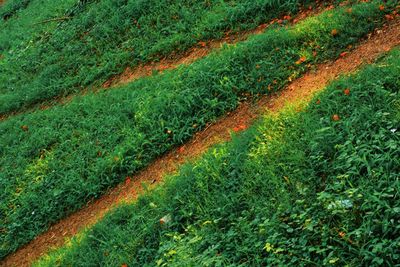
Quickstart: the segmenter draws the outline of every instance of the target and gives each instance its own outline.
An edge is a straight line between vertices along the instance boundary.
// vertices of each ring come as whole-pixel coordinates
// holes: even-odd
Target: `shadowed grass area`
[[[347,8],[336,9],[307,20],[293,27],[272,29],[243,43],[227,47],[192,65],[149,78],[142,79],[118,89],[76,98],[69,104],[14,117],[0,123],[0,186],[5,189],[0,192],[0,257],[3,257],[47,229],[49,225],[78,209],[91,199],[99,196],[126,176],[135,172],[146,166],[158,156],[189,138],[197,131],[224,113],[237,107],[238,102],[253,94],[268,94],[281,88],[317,63],[335,58],[350,44],[354,44],[362,37],[383,23],[385,11],[379,9],[380,1],[353,5],[351,13]]]
[[[301,112],[288,109],[277,116],[267,116],[232,141],[211,149],[202,159],[184,166],[178,175],[170,177],[165,184],[141,197],[136,204],[122,206],[108,215],[95,226],[74,238],[64,247],[55,251],[34,266],[66,266],[70,265],[87,266],[120,266],[124,264],[131,266],[320,266],[328,265],[349,266],[395,266],[399,261],[400,183],[399,179],[400,167],[400,50],[396,49],[384,59],[354,75],[334,82]],[[163,224],[159,222],[162,217],[171,219]]]

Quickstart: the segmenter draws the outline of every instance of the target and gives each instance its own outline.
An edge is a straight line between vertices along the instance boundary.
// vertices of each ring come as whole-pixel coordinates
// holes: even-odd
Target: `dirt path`
[[[295,17],[283,16],[282,19],[273,19],[268,23],[259,25],[259,26],[252,30],[233,34],[229,33],[226,33],[224,38],[217,40],[213,40],[206,42],[199,42],[196,47],[192,47],[182,55],[176,57],[172,56],[172,59],[166,58],[163,59],[158,62],[151,62],[145,65],[140,65],[134,69],[128,68],[120,75],[118,75],[110,79],[103,84],[103,88],[110,88],[128,83],[140,78],[152,75],[155,72],[162,72],[166,70],[176,69],[179,65],[187,65],[192,63],[197,60],[206,56],[211,52],[220,48],[225,44],[234,44],[247,39],[251,36],[261,34],[270,26],[276,23],[281,24],[287,21],[289,25],[293,25],[312,15],[316,15],[322,12],[333,8],[332,5],[323,9],[321,5],[315,9],[307,9],[300,12]]]
[[[321,5],[313,9],[307,9],[300,12],[294,17],[283,16],[281,19],[273,19],[268,23],[262,24],[252,30],[236,33],[227,32],[224,38],[217,40],[213,40],[206,42],[199,42],[196,46],[189,49],[182,54],[172,55],[168,58],[164,58],[157,62],[151,62],[144,65],[140,65],[134,68],[126,68],[122,74],[113,77],[103,83],[102,87],[91,89],[86,89],[78,93],[69,95],[64,97],[58,97],[50,101],[46,101],[20,111],[14,112],[7,114],[0,114],[0,122],[17,115],[33,112],[38,109],[45,110],[57,105],[62,105],[66,104],[79,95],[84,95],[90,92],[98,92],[102,90],[109,90],[133,81],[137,79],[153,75],[153,73],[158,73],[176,68],[180,65],[187,65],[192,63],[197,60],[202,58],[219,48],[225,44],[234,44],[245,40],[251,36],[263,33],[269,26],[276,23],[281,24],[287,22],[290,26],[297,23],[308,17],[321,13],[335,7],[332,5],[323,8]],[[340,5],[344,5],[348,3],[343,3]]]
[[[176,172],[179,166],[186,161],[196,159],[201,155],[211,146],[221,142],[229,140],[231,131],[241,131],[248,127],[257,116],[267,111],[278,112],[288,103],[293,103],[299,100],[310,100],[313,94],[323,89],[328,83],[339,75],[353,72],[363,64],[372,62],[381,54],[400,44],[400,21],[398,20],[377,31],[352,51],[333,62],[319,65],[315,72],[311,72],[291,83],[285,90],[272,96],[263,98],[255,104],[248,102],[242,103],[235,111],[230,113],[194,136],[192,140],[183,146],[162,156],[148,167],[97,200],[89,204],[83,209],[60,221],[43,234],[13,254],[7,257],[0,265],[5,266],[28,266],[51,249],[63,245],[66,238],[72,237],[79,231],[94,224],[111,209],[123,201],[134,201],[143,190],[143,184],[147,184],[151,187],[161,183],[165,174]]]

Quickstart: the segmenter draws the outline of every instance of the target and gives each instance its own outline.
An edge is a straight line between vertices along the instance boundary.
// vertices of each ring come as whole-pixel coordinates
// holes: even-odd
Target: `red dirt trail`
[[[287,104],[310,100],[315,93],[322,90],[330,81],[341,75],[354,72],[363,64],[372,63],[379,56],[400,44],[400,21],[396,20],[371,34],[367,39],[347,54],[332,62],[318,65],[315,71],[309,73],[294,81],[284,90],[272,96],[262,98],[254,105],[251,101],[242,103],[235,111],[229,113],[202,131],[196,134],[193,139],[183,146],[162,156],[138,174],[131,177],[131,182],[124,182],[100,198],[90,203],[84,208],[50,227],[50,229],[16,252],[8,256],[0,265],[5,266],[28,266],[51,249],[63,245],[66,239],[72,237],[81,230],[94,224],[119,203],[127,201],[132,203],[144,189],[142,185],[146,184],[152,187],[161,183],[165,175],[176,172],[180,165],[186,161],[196,159],[201,155],[211,146],[230,139],[231,131],[240,131],[246,128],[260,115],[269,111],[277,113]]]
[[[38,109],[45,110],[57,105],[63,105],[68,103],[79,95],[84,95],[90,92],[98,92],[105,89],[110,90],[133,81],[137,79],[153,75],[153,73],[161,73],[166,70],[171,70],[176,68],[181,65],[188,65],[199,59],[203,58],[212,52],[220,48],[225,44],[234,44],[245,40],[251,36],[263,33],[267,27],[276,23],[281,24],[285,23],[285,21],[291,25],[295,24],[313,15],[316,15],[327,10],[335,7],[331,5],[327,7],[319,6],[313,9],[307,9],[300,12],[295,17],[283,16],[282,19],[274,19],[267,23],[262,24],[252,30],[236,33],[226,32],[224,38],[205,42],[199,42],[196,46],[189,49],[182,53],[171,55],[167,58],[162,59],[157,62],[152,62],[140,65],[133,68],[126,68],[124,72],[109,79],[99,88],[85,89],[78,93],[62,97],[57,97],[52,100],[45,101],[22,110],[0,115],[0,122],[12,117],[22,114],[34,112]],[[344,5],[347,3],[344,2],[339,5]]]
[[[184,54],[177,57],[173,57],[172,59],[166,58],[163,59],[158,62],[152,62],[145,65],[140,65],[132,69],[128,67],[123,73],[110,79],[103,84],[103,88],[114,87],[128,83],[140,78],[152,75],[155,72],[162,72],[166,70],[174,69],[181,65],[188,65],[201,58],[205,57],[211,52],[216,50],[227,44],[234,44],[246,40],[251,36],[261,34],[271,25],[276,23],[281,24],[285,21],[292,25],[297,23],[312,15],[316,15],[334,7],[332,5],[325,8],[320,6],[315,9],[309,9],[301,11],[293,18],[289,16],[283,16],[283,19],[273,19],[268,23],[262,24],[252,30],[236,33],[227,32],[224,38],[217,40],[213,40],[206,42],[199,42],[197,46],[189,49]]]

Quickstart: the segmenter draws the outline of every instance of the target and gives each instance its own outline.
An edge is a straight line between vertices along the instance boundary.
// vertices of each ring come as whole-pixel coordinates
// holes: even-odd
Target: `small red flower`
[[[343,93],[348,96],[349,94],[350,96],[350,90],[351,89],[348,88],[344,89]]]
[[[239,132],[244,130],[248,127],[246,126],[247,125],[242,124],[238,125],[238,126],[233,128],[234,133],[235,132]]]
[[[304,56],[301,56],[303,57],[299,57],[301,58],[297,61],[296,62],[297,65],[299,65],[307,60],[308,59]]]
[[[340,119],[339,115],[335,114],[332,116],[332,120],[335,121],[339,121]]]

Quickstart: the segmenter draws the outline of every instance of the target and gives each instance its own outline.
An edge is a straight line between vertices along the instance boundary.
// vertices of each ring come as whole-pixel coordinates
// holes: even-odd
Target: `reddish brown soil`
[[[279,24],[283,22],[283,19],[275,19],[266,24],[262,24],[253,30],[232,34],[228,32],[224,38],[219,40],[213,40],[206,42],[199,42],[197,46],[191,48],[185,53],[177,57],[163,59],[158,62],[151,62],[145,65],[141,65],[132,69],[128,67],[123,73],[110,79],[103,84],[103,88],[108,88],[128,83],[140,78],[152,75],[154,73],[159,73],[165,70],[175,69],[180,65],[188,65],[199,59],[220,48],[226,44],[234,44],[240,41],[244,41],[250,36],[257,35],[263,33],[267,27],[275,23]],[[299,13],[294,19],[286,17],[290,24],[295,24],[313,14],[314,15],[324,10],[333,8],[331,6],[324,9],[320,7],[314,10],[305,10]]]
[[[194,136],[192,140],[183,146],[162,156],[140,173],[131,177],[131,183],[125,182],[79,211],[53,225],[50,229],[16,252],[5,259],[0,266],[28,266],[51,249],[63,245],[66,238],[72,237],[79,231],[94,224],[111,209],[120,203],[126,201],[134,201],[143,190],[143,184],[147,184],[151,187],[158,185],[163,181],[163,177],[167,174],[176,172],[179,166],[186,161],[195,159],[201,155],[212,145],[229,140],[231,131],[241,131],[248,127],[257,116],[268,111],[278,113],[286,104],[300,101],[308,101],[317,92],[323,89],[328,83],[339,75],[353,72],[363,64],[372,62],[381,54],[400,44],[400,24],[398,20],[377,31],[352,51],[333,62],[319,65],[316,70],[292,82],[285,90],[270,97],[264,97],[256,105],[249,102],[242,103],[236,111],[230,113]]]

